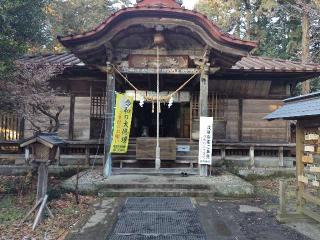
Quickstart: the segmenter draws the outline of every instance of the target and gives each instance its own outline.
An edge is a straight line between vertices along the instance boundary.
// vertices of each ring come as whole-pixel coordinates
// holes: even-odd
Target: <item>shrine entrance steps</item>
[[[194,175],[192,176],[184,177],[177,175],[115,175],[108,179],[105,185],[100,188],[99,193],[104,196],[111,197],[224,197],[228,198],[239,197],[245,197],[252,196],[254,192],[253,186],[245,181],[229,173],[225,175],[205,178]]]
[[[177,144],[176,160],[172,161],[173,160],[167,161],[163,160],[161,163],[161,170],[157,173],[166,174],[179,174],[182,172],[186,172],[190,174],[197,174],[198,150],[198,142],[190,141],[190,139],[182,138],[176,138]],[[141,174],[156,174],[155,167],[155,160],[136,160],[136,138],[131,138],[129,143],[128,152],[125,154],[115,154],[112,156],[113,164],[113,168],[117,174],[121,173],[128,174],[132,174],[136,173]]]
[[[207,177],[202,177],[195,175],[190,175],[186,177],[179,175],[155,175],[135,174],[113,175],[110,177],[106,178],[102,176],[102,169],[101,169],[83,171],[79,180],[78,189],[80,193],[89,193],[96,194],[100,196],[119,197],[150,197],[148,196],[177,197],[181,196],[188,197],[216,197],[235,198],[253,196],[254,192],[254,186],[239,177],[227,172],[223,172],[217,176]],[[76,186],[77,179],[76,175],[64,181],[61,186],[68,191],[76,191],[75,185]]]

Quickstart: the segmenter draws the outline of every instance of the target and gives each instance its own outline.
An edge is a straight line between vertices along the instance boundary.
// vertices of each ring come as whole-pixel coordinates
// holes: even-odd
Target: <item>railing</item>
[[[233,164],[235,166],[258,167],[293,167],[294,163],[294,156],[295,144],[291,144],[281,143],[277,144],[265,143],[213,143],[213,163],[221,162],[227,165]],[[59,152],[58,161],[58,165],[75,165],[79,163],[82,165],[101,165],[102,163],[104,152],[104,147],[103,142],[93,140],[91,141],[67,141],[66,146],[62,147]],[[0,142],[0,158],[13,158],[18,155],[21,159],[21,154],[23,154],[23,149],[20,149],[17,142]],[[185,145],[192,144],[190,152],[185,159],[181,156],[177,159],[176,163],[186,164],[190,163],[190,166],[197,165],[198,159],[197,142],[182,141],[176,145]],[[135,139],[131,139],[129,147],[129,151],[127,155],[115,155],[113,162],[118,163],[122,166],[122,163],[133,163],[137,161],[135,157]]]

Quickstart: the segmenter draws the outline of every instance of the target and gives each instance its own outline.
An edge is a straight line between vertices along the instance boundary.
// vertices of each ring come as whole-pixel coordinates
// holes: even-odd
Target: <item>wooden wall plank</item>
[[[90,138],[90,110],[91,102],[90,97],[76,97],[75,104],[74,125],[74,139],[77,140],[89,140]]]
[[[287,122],[282,120],[269,122],[263,119],[266,115],[278,109],[282,105],[282,101],[278,100],[266,100],[250,99],[246,99],[243,103],[243,127],[242,125],[243,133],[243,141],[250,142],[288,142],[287,129]]]
[[[239,136],[238,132],[238,128],[239,110],[239,100],[237,99],[228,99],[226,102],[227,108],[226,106],[225,116],[227,123],[226,131],[227,139],[231,141],[238,141],[238,136]]]

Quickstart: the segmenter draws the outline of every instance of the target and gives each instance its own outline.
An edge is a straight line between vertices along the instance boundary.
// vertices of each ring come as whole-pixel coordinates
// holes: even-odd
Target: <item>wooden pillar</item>
[[[224,162],[226,158],[226,151],[225,147],[222,147],[221,150],[221,160]]]
[[[249,154],[250,162],[250,167],[254,167],[255,165],[255,151],[254,146],[250,146]]]
[[[284,147],[279,147],[278,153],[279,157],[279,165],[280,167],[284,167]]]
[[[298,177],[304,175],[304,166],[302,160],[302,158],[304,150],[304,143],[303,145],[304,139],[304,129],[301,120],[298,120],[296,126],[296,173],[297,179],[298,179]],[[305,187],[303,182],[300,182],[297,180],[298,181],[298,190],[297,194],[298,200],[298,211],[302,213],[303,205],[303,199],[304,187]]]
[[[115,94],[115,75],[112,67],[110,63],[108,61],[107,66],[107,72],[106,93],[106,102],[105,123],[105,128],[104,149],[104,159],[103,163],[104,167],[104,173],[103,173],[105,177],[111,176],[112,172],[112,155],[110,152],[112,140],[113,118],[114,120]]]
[[[202,117],[207,117],[208,115],[208,89],[209,71],[209,67],[207,64],[201,74],[200,79],[200,86],[199,105],[199,118]],[[208,176],[208,165],[201,165],[199,166],[200,170],[200,176]]]
[[[279,215],[282,216],[283,216],[287,214],[286,207],[286,191],[287,187],[284,181],[282,180],[280,180],[279,183],[279,204],[280,202]]]
[[[75,95],[73,94],[71,94],[70,99],[70,107],[69,124],[69,140],[73,140],[74,138],[74,121],[75,105]]]
[[[90,165],[90,146],[88,145],[86,145],[85,149],[86,163],[89,167]]]
[[[243,99],[239,99],[239,112],[238,127],[238,136],[239,142],[242,142],[243,138]]]
[[[48,165],[45,163],[40,163],[39,167],[38,168],[38,175],[37,190],[37,194],[36,199],[37,203],[41,198],[44,198],[47,193],[48,179]]]

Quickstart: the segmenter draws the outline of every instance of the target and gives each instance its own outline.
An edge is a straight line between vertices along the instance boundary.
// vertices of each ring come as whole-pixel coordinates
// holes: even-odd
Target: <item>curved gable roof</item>
[[[245,56],[253,49],[257,47],[257,42],[253,41],[248,41],[239,39],[229,34],[222,32],[220,28],[208,19],[206,16],[195,11],[188,10],[180,7],[176,1],[164,0],[145,0],[130,8],[124,8],[113,14],[97,27],[91,31],[75,35],[63,36],[65,37],[58,36],[59,41],[66,47],[72,50],[77,49],[73,52],[77,52],[84,45],[101,38],[105,35],[114,30],[117,25],[126,20],[130,20],[132,26],[138,18],[154,18],[156,17],[163,18],[185,20],[183,21],[190,22],[196,26],[200,27],[202,32],[205,32],[207,41],[213,40],[216,44],[212,42],[208,45],[222,52],[224,52],[225,47],[229,48],[232,55],[239,56]]]

